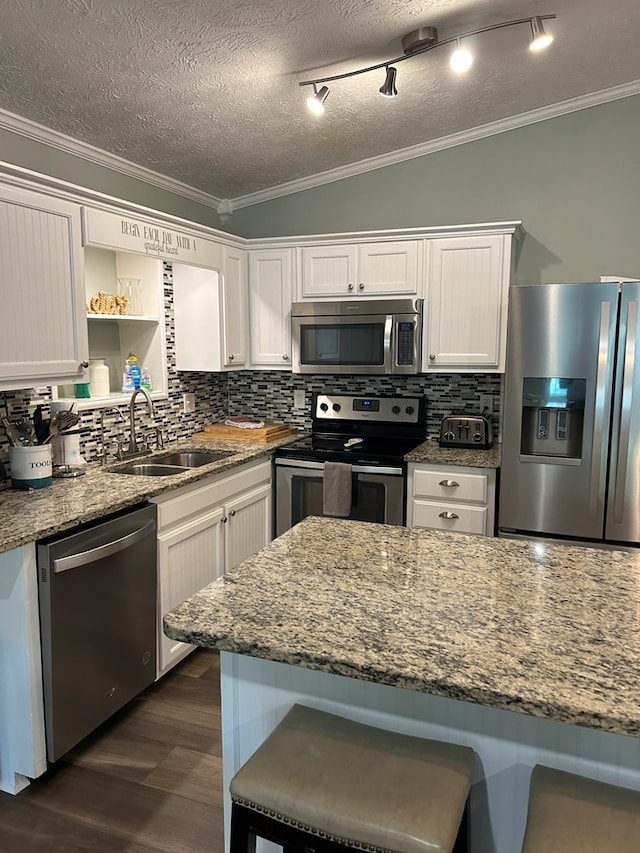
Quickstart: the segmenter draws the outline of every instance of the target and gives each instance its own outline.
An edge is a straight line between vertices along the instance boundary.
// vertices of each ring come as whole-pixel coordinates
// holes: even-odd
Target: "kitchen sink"
[[[184,472],[190,470],[188,466],[167,465],[163,464],[141,463],[133,463],[116,469],[112,469],[111,473],[136,475],[141,476],[168,476]]]
[[[158,477],[178,474],[233,455],[233,451],[219,451],[196,450],[192,451],[176,451],[158,455],[146,462],[138,461],[112,468],[111,473]]]
[[[187,451],[177,451],[154,456],[151,462],[155,465],[166,465],[182,467],[188,469],[198,467],[227,457],[233,455],[233,451],[218,451],[196,450],[191,450]]]

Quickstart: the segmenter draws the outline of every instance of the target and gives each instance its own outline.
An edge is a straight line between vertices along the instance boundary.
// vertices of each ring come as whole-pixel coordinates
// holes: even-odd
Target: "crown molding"
[[[61,133],[4,110],[0,109],[0,128],[44,144],[191,200],[229,215],[237,209],[268,201],[358,175],[457,146],[615,100],[640,94],[640,79],[625,84],[560,102],[461,132],[319,173],[253,193],[230,199],[222,199]]]
[[[640,94],[640,79],[614,87],[587,94],[473,128],[454,134],[333,169],[230,200],[231,208],[235,210],[362,174],[412,159],[516,129],[615,100]]]
[[[215,209],[221,204],[221,199],[184,183],[141,166],[115,155],[7,111],[0,109],[0,128],[54,148],[125,175]]]

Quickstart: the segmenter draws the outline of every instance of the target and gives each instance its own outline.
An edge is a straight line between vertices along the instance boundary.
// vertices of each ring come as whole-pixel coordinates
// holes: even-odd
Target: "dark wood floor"
[[[16,797],[0,793],[0,853],[161,853],[223,853],[222,778],[220,722],[219,661],[218,652],[199,649],[95,732]]]

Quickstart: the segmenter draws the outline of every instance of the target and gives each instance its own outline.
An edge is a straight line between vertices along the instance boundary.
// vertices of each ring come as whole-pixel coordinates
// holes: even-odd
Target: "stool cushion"
[[[640,792],[618,787],[538,765],[533,769],[526,831],[523,853],[603,853],[608,850],[617,853],[637,853],[640,849]]]
[[[247,807],[348,845],[404,853],[443,853],[453,848],[470,788],[475,754],[470,748],[400,734],[351,721],[338,716],[296,704],[267,739],[231,780],[231,799]]]

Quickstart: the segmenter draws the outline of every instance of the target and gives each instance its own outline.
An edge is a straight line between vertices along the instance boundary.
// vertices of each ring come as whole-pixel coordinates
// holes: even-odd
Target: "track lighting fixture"
[[[299,86],[313,86],[314,94],[307,99],[307,105],[312,112],[319,114],[324,113],[324,103],[329,93],[326,83],[351,77],[384,68],[386,73],[385,83],[379,89],[380,94],[389,98],[397,96],[396,82],[397,70],[394,66],[405,60],[447,44],[454,44],[450,59],[451,69],[457,73],[463,73],[469,69],[473,62],[473,56],[469,50],[462,46],[462,39],[499,29],[520,25],[527,25],[531,28],[532,37],[529,47],[533,52],[546,48],[553,40],[553,36],[545,31],[543,21],[555,19],[555,13],[507,21],[462,33],[439,42],[436,27],[426,26],[417,28],[402,39],[403,55],[387,61],[352,71],[323,78],[299,82]]]
[[[386,71],[386,78],[384,84],[379,90],[380,94],[389,98],[397,96],[397,91],[395,83],[397,72],[396,68],[392,66],[387,66]]]
[[[318,92],[317,86],[313,84],[314,95],[309,97],[307,100],[307,105],[310,111],[315,114],[320,115],[324,113],[324,102],[329,94],[329,90],[327,86],[322,86]]]

